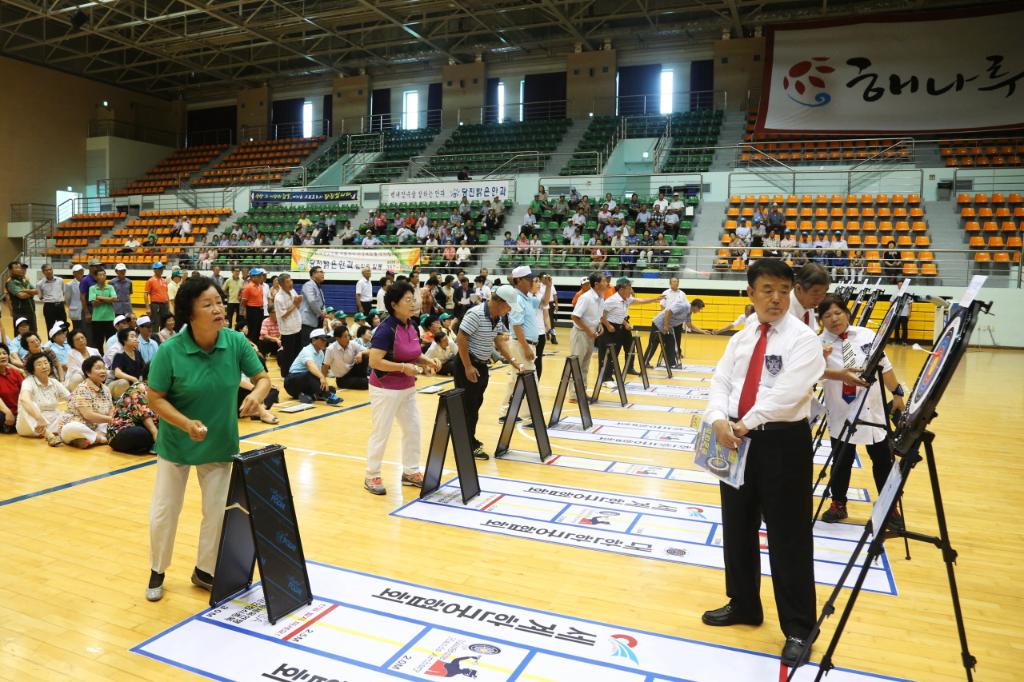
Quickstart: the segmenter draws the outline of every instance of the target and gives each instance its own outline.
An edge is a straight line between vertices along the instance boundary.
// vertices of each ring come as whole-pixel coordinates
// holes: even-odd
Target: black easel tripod
[[[825,619],[834,613],[837,598],[865,548],[866,554],[849,597],[828,647],[820,662],[815,681],[819,680],[834,667],[832,659],[859,595],[871,565],[881,553],[887,534],[883,531],[892,519],[897,500],[901,497],[910,473],[922,459],[920,449],[924,448],[939,534],[934,536],[904,530],[894,533],[905,538],[932,544],[941,550],[945,565],[961,651],[960,656],[968,682],[973,682],[973,673],[977,660],[969,651],[954,567],[958,554],[952,547],[941,494],[933,445],[935,435],[926,428],[937,415],[936,406],[964,354],[979,311],[988,312],[992,304],[973,301],[970,305],[951,316],[908,397],[907,408],[902,415],[894,441],[894,448],[897,458],[874,508],[871,519],[866,525],[848,563],[839,578],[807,640],[806,650],[817,636]],[[786,680],[793,680],[796,668],[791,670]]]

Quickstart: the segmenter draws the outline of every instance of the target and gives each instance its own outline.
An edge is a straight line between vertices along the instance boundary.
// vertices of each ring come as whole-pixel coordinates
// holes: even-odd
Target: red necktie
[[[768,332],[771,325],[763,322],[760,326],[760,336],[755,345],[740,396],[738,408],[738,418],[742,419],[747,412],[752,408],[755,402],[764,363]]]
[[[810,326],[810,320],[809,311],[805,311],[803,316],[803,320],[804,324]]]

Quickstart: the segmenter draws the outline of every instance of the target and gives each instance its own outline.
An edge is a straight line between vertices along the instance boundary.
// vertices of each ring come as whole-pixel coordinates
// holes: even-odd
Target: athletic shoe
[[[386,488],[383,486],[381,477],[364,478],[364,488],[371,493],[375,495],[386,495]]]
[[[506,416],[502,415],[504,416],[502,416],[498,418],[498,422],[503,424],[506,420]],[[521,422],[522,421],[522,417],[516,417],[515,421],[517,422]]]
[[[158,601],[162,598],[164,591],[163,584],[164,578],[164,574],[151,571],[151,577],[146,592],[146,600],[152,602]]]
[[[848,515],[845,502],[838,502],[834,500],[831,503],[830,507],[822,516],[822,520],[826,523],[834,523],[846,519]]]
[[[490,457],[489,453],[485,450],[482,444],[475,447],[473,451],[473,458],[480,460],[488,460]]]
[[[300,393],[297,397],[298,402],[305,404],[314,404],[314,398],[309,395],[304,393]]]
[[[334,406],[341,404],[344,400],[340,397],[333,393],[331,393],[324,396],[324,400],[327,405]]]
[[[213,586],[213,576],[201,570],[196,567],[191,577],[192,584],[206,590],[211,591]]]
[[[407,474],[403,473],[401,479],[402,484],[408,486],[422,488],[423,484],[423,474],[420,472],[416,472],[411,474]]]

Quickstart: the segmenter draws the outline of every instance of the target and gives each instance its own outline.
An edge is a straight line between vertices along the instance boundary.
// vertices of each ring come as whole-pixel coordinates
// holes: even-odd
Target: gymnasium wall
[[[0,263],[4,264],[17,254],[21,242],[7,239],[6,225],[10,217],[10,204],[31,202],[53,204],[56,190],[71,187],[76,191],[84,191],[86,183],[86,140],[89,135],[89,123],[104,100],[108,101],[114,119],[147,127],[168,130],[173,128],[173,114],[170,102],[26,63],[0,57],[0,83],[3,89],[3,104],[0,108],[0,137],[3,141],[3,161],[0,165],[0,224],[5,226],[0,245]]]

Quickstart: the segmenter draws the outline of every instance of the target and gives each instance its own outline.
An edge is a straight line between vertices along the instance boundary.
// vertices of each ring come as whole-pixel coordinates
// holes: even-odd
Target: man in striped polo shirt
[[[457,340],[459,357],[454,378],[456,387],[464,389],[464,404],[467,426],[475,458],[483,460],[490,459],[481,441],[476,438],[476,428],[489,377],[488,364],[492,352],[496,347],[501,356],[518,372],[522,366],[511,356],[508,346],[508,323],[506,317],[516,303],[518,294],[512,285],[503,285],[493,292],[489,300],[481,302],[467,310],[460,325]]]

